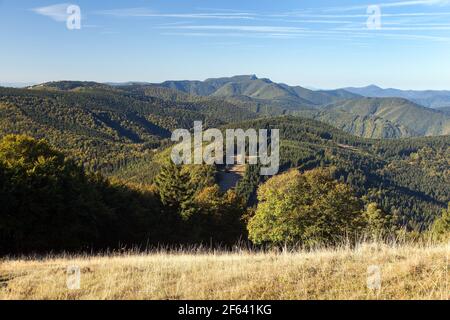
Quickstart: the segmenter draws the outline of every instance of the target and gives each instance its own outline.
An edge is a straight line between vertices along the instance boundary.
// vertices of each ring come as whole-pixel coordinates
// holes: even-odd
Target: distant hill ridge
[[[450,111],[446,108],[432,109],[424,107],[416,101],[401,97],[388,97],[392,95],[406,96],[418,99],[433,99],[433,94],[437,94],[434,103],[446,95],[448,91],[404,91],[393,89],[383,89],[374,85],[363,88],[351,88],[332,90],[312,90],[299,86],[291,86],[281,83],[277,83],[265,78],[259,78],[255,75],[240,75],[231,77],[211,78],[204,81],[194,81],[186,80],[157,83],[135,82],[107,84],[93,82],[69,81],[50,82],[28,88],[36,90],[84,92],[112,92],[141,99],[159,98],[168,101],[187,101],[210,104],[212,102],[218,105],[224,102],[239,108],[240,112],[247,112],[247,117],[273,116],[287,114],[311,118],[327,123],[352,134],[368,138],[399,138],[421,136],[450,135]],[[230,112],[223,109],[220,112]],[[370,97],[381,95],[384,97]],[[214,112],[219,112],[216,107]]]
[[[212,96],[224,98],[251,98],[263,103],[271,104],[275,103],[288,109],[309,109],[340,100],[360,97],[359,95],[348,92],[344,90],[322,91],[314,91],[298,86],[289,86],[285,84],[272,82],[270,79],[263,78],[259,78],[255,75],[242,75],[226,78],[213,78],[202,81],[167,81],[157,85],[174,89],[190,94],[205,96]]]
[[[342,122],[342,117],[337,116],[338,112],[344,112],[361,117],[367,117],[373,121],[374,117],[378,119],[382,119],[386,122],[377,124],[383,126],[388,130],[399,130],[395,136],[427,136],[446,135],[450,134],[450,117],[442,112],[421,106],[408,100],[400,98],[360,98],[362,99],[349,100],[328,105],[324,109],[325,113],[336,115],[327,122],[333,122],[337,123]],[[367,132],[352,132],[361,136],[372,137]],[[374,128],[375,132],[381,130]],[[380,132],[381,136],[384,133]]]
[[[425,90],[421,91],[409,90],[402,90],[390,88],[384,89],[374,85],[369,86],[360,88],[348,87],[350,88],[344,88],[346,91],[366,97],[383,98],[392,98],[394,97],[407,99],[412,101],[423,106],[433,108],[450,107],[450,91],[440,90],[442,91],[434,90]]]

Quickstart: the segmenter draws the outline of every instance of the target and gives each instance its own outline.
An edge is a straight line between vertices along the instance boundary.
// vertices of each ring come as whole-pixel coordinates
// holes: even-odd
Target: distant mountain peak
[[[229,78],[231,79],[239,81],[246,81],[251,80],[251,81],[260,79],[254,74],[250,75],[237,75]]]
[[[372,89],[383,90],[382,88],[374,84],[372,84],[366,87],[368,89]]]

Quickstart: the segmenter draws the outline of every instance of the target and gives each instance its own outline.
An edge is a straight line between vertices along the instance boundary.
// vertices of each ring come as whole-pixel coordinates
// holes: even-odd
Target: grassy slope
[[[449,299],[449,245],[429,245],[425,246],[364,244],[355,249],[343,248],[283,253],[196,253],[183,252],[175,253],[129,254],[114,256],[93,256],[32,259],[2,260],[0,266],[0,299],[276,299]],[[68,265],[80,266],[81,272],[80,290],[68,290],[66,285]],[[367,289],[368,271],[369,266],[378,266],[381,271],[381,290]]]

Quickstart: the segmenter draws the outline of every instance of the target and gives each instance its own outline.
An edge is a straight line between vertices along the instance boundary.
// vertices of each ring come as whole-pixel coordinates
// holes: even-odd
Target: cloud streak
[[[232,25],[190,25],[188,26],[167,27],[163,27],[167,29],[173,28],[171,29],[178,29],[201,30],[212,30],[235,31],[252,32],[261,33],[295,33],[304,32],[308,30],[304,28],[294,27],[288,27],[266,26],[254,26]]]
[[[49,6],[35,8],[31,10],[37,14],[48,17],[58,22],[62,22],[66,21],[67,17],[67,8],[72,4],[66,3],[60,3],[62,4],[57,4]]]
[[[228,12],[194,13],[162,13],[147,9],[148,8],[129,8],[125,9],[117,9],[98,11],[96,13],[101,15],[105,15],[119,17],[150,17],[171,18],[194,19],[209,19],[246,20],[250,20],[255,19],[255,15],[250,13],[242,12]]]
[[[376,3],[372,3],[373,5],[377,5],[382,8],[397,8],[401,7],[422,6],[437,6],[441,7],[445,6],[450,5],[450,0],[413,0],[409,1],[400,1],[394,2]],[[325,8],[324,11],[338,12],[341,11],[349,11],[364,10],[370,5],[368,4],[365,5],[351,6]]]
[[[176,36],[209,37],[235,37],[258,38],[289,39],[308,37],[321,38],[326,38],[330,40],[348,40],[365,38],[366,39],[374,39],[381,37],[389,39],[408,40],[424,40],[438,42],[450,42],[450,38],[441,36],[400,33],[389,33],[389,31],[412,31],[435,30],[450,30],[450,26],[430,27],[385,28],[374,33],[362,28],[339,28],[323,30],[314,30],[302,28],[291,28],[271,26],[253,26],[231,25],[183,25],[185,26],[160,27],[160,29],[169,30],[162,35]]]
[[[366,12],[368,5],[364,6],[360,6],[328,8],[319,8],[281,13],[254,12],[231,10],[207,9],[184,13],[164,13],[145,8],[129,8],[98,11],[95,14],[119,18],[167,18],[167,22],[153,27],[162,31],[162,35],[202,37],[246,37],[263,38],[261,37],[284,39],[307,36],[352,38],[365,37],[375,39],[379,37],[408,40],[447,41],[447,36],[442,36],[450,27],[447,20],[450,16],[450,12],[440,10],[403,11],[399,9],[392,10],[388,13],[382,13],[382,31],[369,31],[366,24],[368,16]],[[382,2],[378,5],[387,8],[420,7],[428,6],[433,7],[444,7],[450,4],[450,0],[411,0],[407,1]],[[424,34],[405,34],[410,32],[422,33]],[[360,10],[362,12],[350,12]]]

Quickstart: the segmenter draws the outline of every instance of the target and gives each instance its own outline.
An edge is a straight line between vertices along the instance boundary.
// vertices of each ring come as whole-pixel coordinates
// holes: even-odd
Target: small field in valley
[[[67,256],[36,258],[5,258],[0,261],[0,299],[192,299],[385,299],[450,299],[450,277],[449,266],[450,244],[428,245],[398,245],[364,244],[355,248],[319,249],[312,251],[280,252],[267,252],[263,253],[240,251],[231,253],[215,252],[159,252],[143,254],[133,253],[103,256]]]

